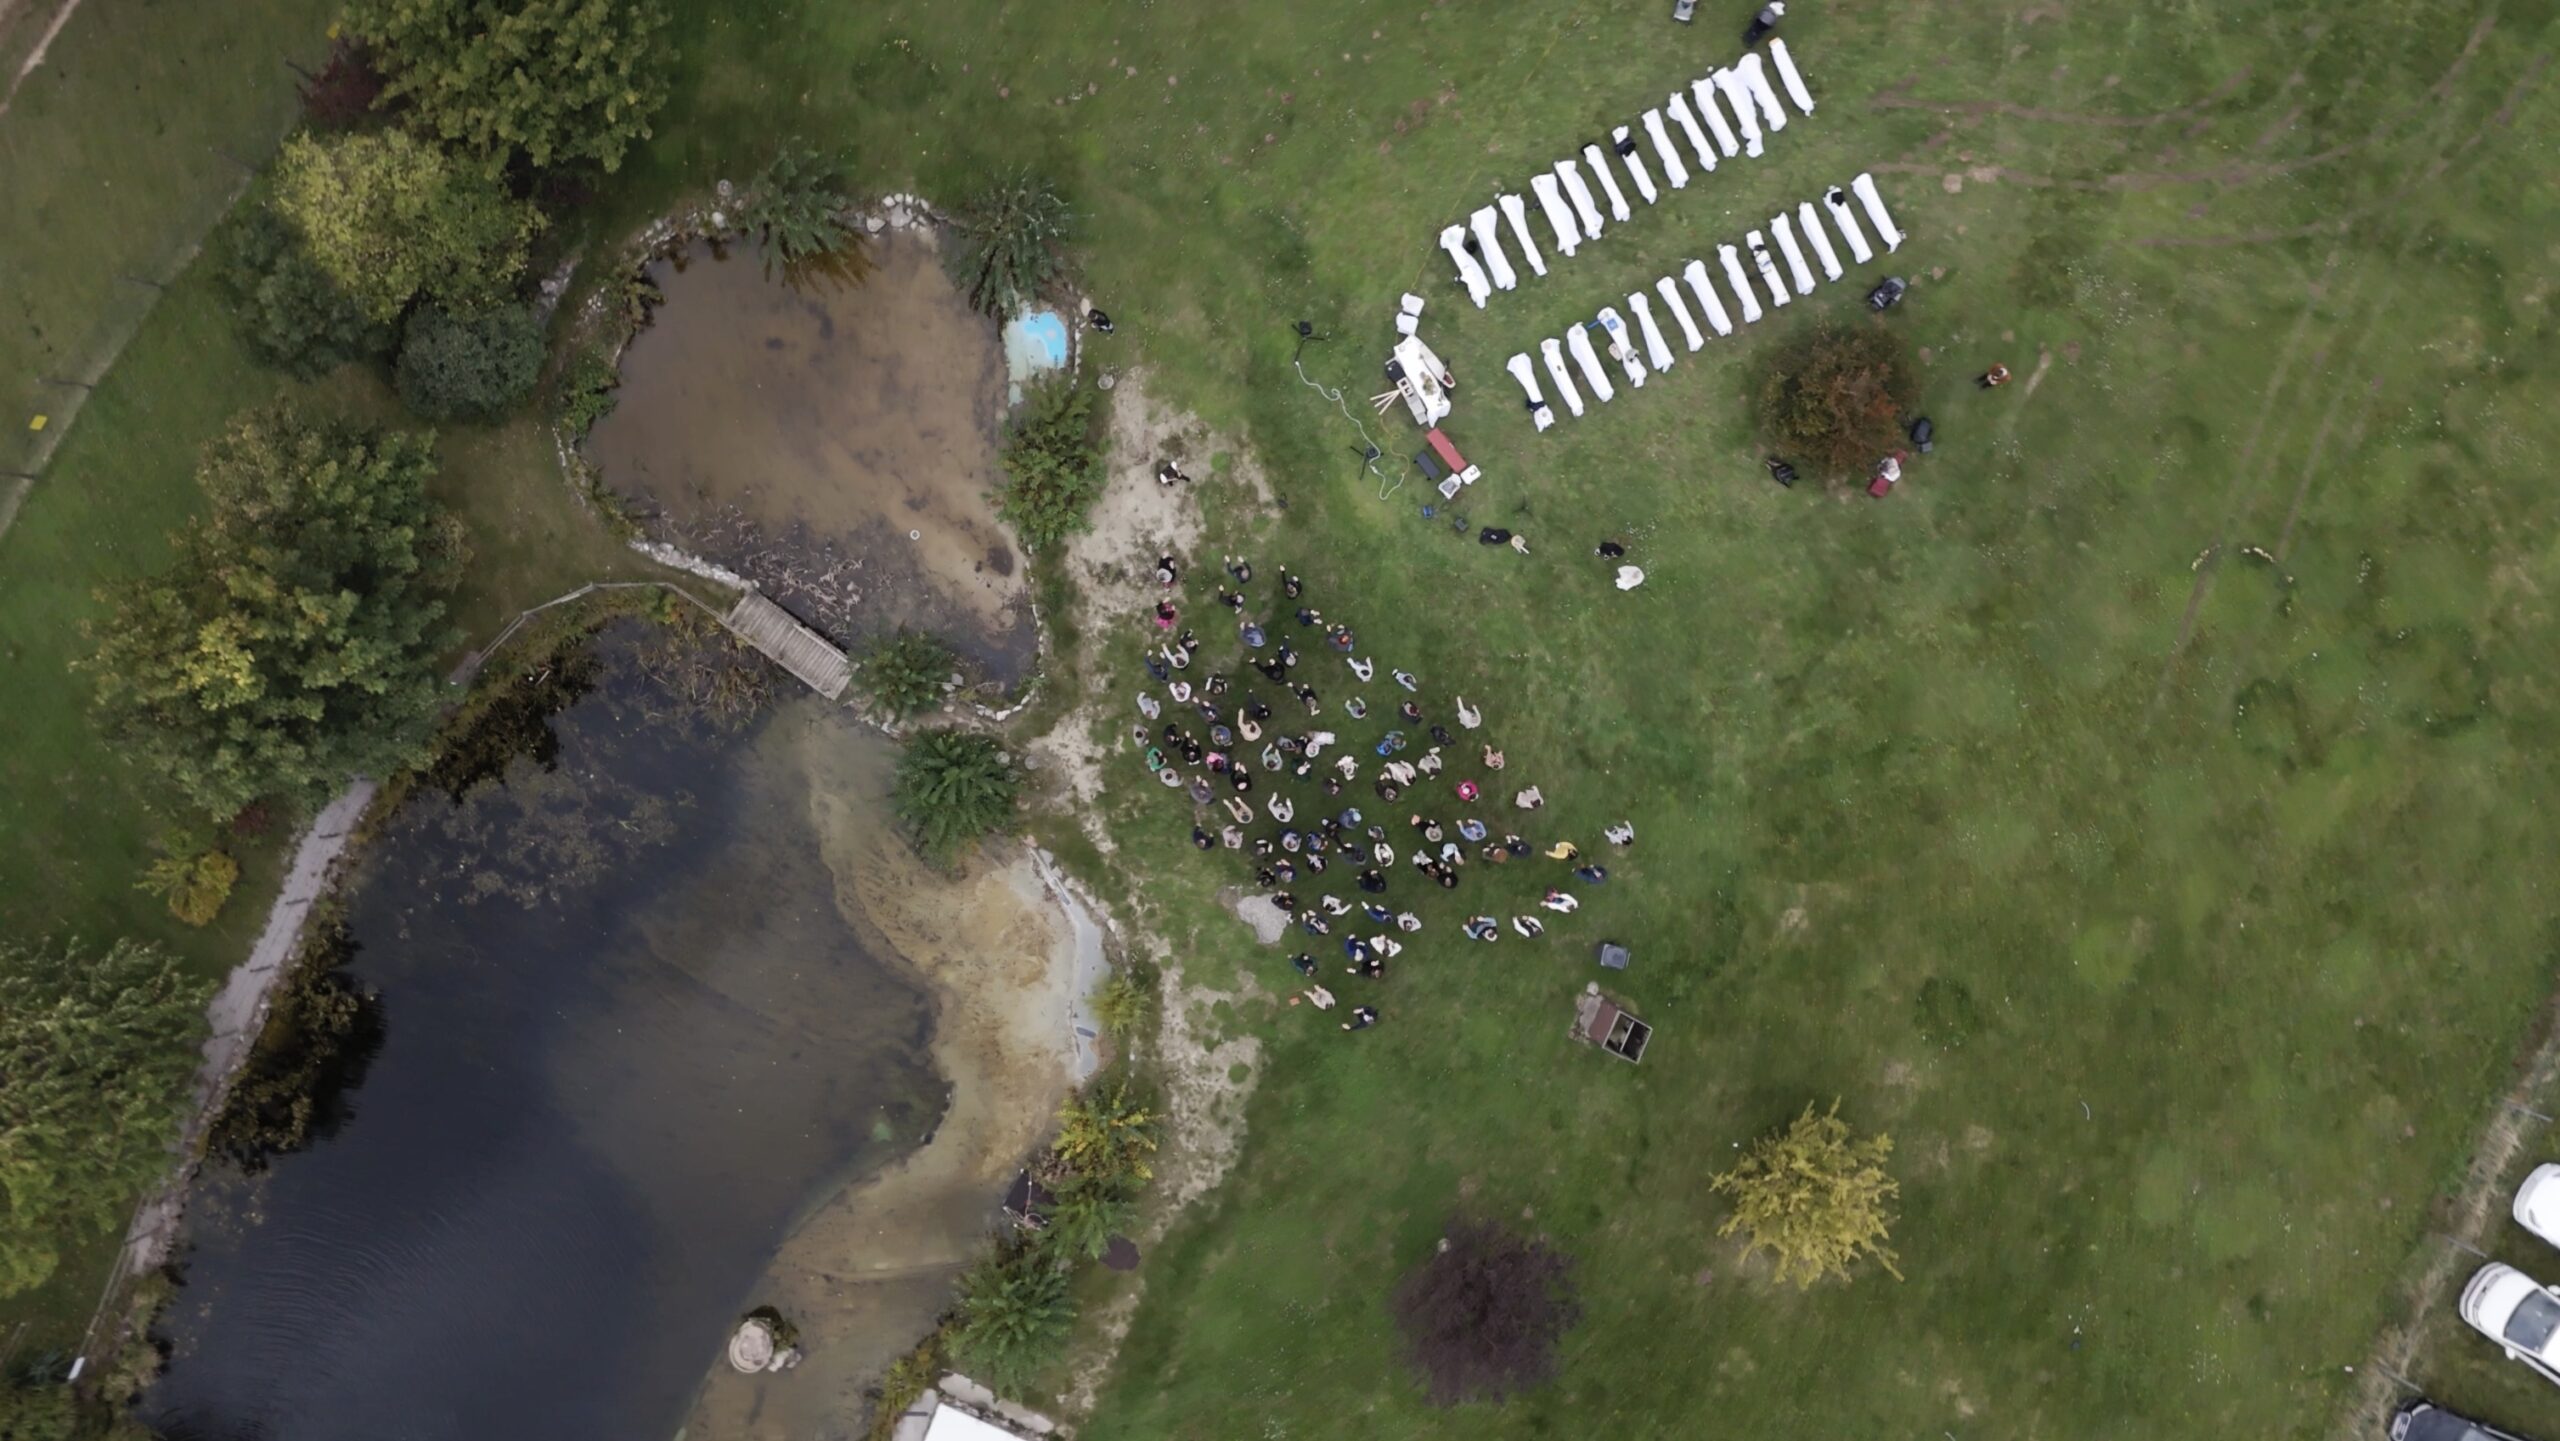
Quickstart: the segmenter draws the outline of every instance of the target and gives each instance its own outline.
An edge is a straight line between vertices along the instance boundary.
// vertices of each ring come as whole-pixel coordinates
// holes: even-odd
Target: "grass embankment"
[[[2201,17],[1928,6],[1788,22],[1822,111],[1479,316],[1445,283],[1437,227],[1733,51],[1723,28],[1674,29],[1649,5],[1384,14],[1342,4],[1033,10],[939,4],[817,14],[774,4],[695,21],[685,45],[696,72],[649,163],[717,166],[780,124],[912,161],[929,191],[1015,158],[1056,168],[1089,213],[1092,288],[1161,383],[1213,420],[1247,424],[1292,508],[1258,562],[1300,564],[1381,654],[1487,703],[1513,769],[1555,797],[1538,830],[1583,840],[1624,812],[1643,836],[1602,895],[1543,944],[1458,952],[1447,904],[1384,991],[1385,1026],[1355,1041],[1294,1014],[1244,1016],[1275,1036],[1240,1172],[1163,1252],[1095,1436],[1533,1435],[1605,1415],[1631,1434],[1814,1429],[2153,1437],[2168,1429],[2302,1435],[2320,1426],[2550,977],[2543,872],[2560,837],[2528,798],[2551,781],[2551,502],[2527,467],[2553,440],[2546,196],[2528,142],[2556,120],[2538,69],[2549,13],[2360,5],[2318,16],[2254,5]],[[1585,419],[1533,438],[1498,365],[1511,352],[1862,167],[1907,159],[1883,181],[1913,240],[1888,267],[1915,281],[1895,324],[1921,345],[1940,447],[1887,503],[1776,490],[1757,468],[1743,400],[1776,330],[1856,313],[1858,284],[1828,288]],[[1433,1413],[1395,1360],[1384,1294],[1455,1205],[1535,1218],[1581,1258],[1590,1314],[1551,1390],[1494,1412]],[[1900,1141],[1904,1282],[1773,1293],[1718,1240],[1703,1182],[1739,1142],[1828,1095]],[[1304,313],[1344,339],[1309,351],[1318,375],[1361,391],[1397,290],[1434,297],[1428,333],[1468,386],[1453,433],[1489,474],[1463,509],[1533,539],[1526,562],[1420,522],[1418,480],[1383,504],[1343,453],[1350,429],[1289,373],[1286,323]],[[1635,1071],[1566,1045],[1567,1009],[1601,933],[1635,946],[1624,990],[1660,1031]],[[1114,809],[1132,861],[1177,914],[1235,873],[1196,862],[1150,787]],[[1631,536],[1652,581],[1621,597],[1584,551],[1606,532]],[[1287,976],[1216,920],[1194,965]],[[2020,381],[1986,396],[1969,379],[1998,360]]]
[[[214,149],[261,163],[295,112],[289,57],[317,58],[327,9],[301,2],[177,8],[93,0],[73,18],[0,126],[0,255],[11,256],[10,324],[0,331],[0,391],[12,402],[0,456],[13,467],[34,442],[26,414],[62,410],[74,392],[44,380],[90,376],[128,329],[133,336],[72,423],[0,543],[0,694],[8,697],[7,745],[0,748],[0,928],[17,937],[141,937],[164,943],[211,976],[244,958],[273,894],[293,817],[234,845],[245,869],[230,906],[212,927],[190,930],[134,885],[151,858],[154,824],[140,778],[90,728],[87,684],[72,667],[90,649],[81,628],[100,614],[94,591],[160,565],[169,533],[196,511],[195,455],[229,415],[290,392],[331,411],[406,425],[386,384],[360,366],[315,386],[297,386],[258,366],[238,344],[209,264],[191,263],[161,293],[125,277],[166,278],[217,219],[244,172]],[[469,520],[475,559],[452,615],[467,644],[483,643],[516,611],[588,581],[656,573],[580,510],[559,478],[546,428],[526,419],[502,427],[446,429],[439,495]],[[66,1237],[63,1263],[46,1287],[0,1306],[0,1336],[28,1323],[23,1344],[40,1349],[75,1342],[114,1251],[115,1236]]]

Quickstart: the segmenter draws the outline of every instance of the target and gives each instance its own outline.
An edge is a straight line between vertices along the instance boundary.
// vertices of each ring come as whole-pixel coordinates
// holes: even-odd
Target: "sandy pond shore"
[[[928,1142],[884,1171],[853,1180],[813,1210],[776,1252],[752,1300],[775,1306],[800,1327],[806,1361],[788,1373],[749,1377],[714,1361],[683,1435],[689,1441],[851,1436],[867,1411],[864,1388],[920,1337],[948,1302],[952,1279],[979,1251],[997,1217],[1000,1195],[1032,1148],[1045,1138],[1057,1107],[1092,1062],[1091,1024],[1079,1004],[1104,971],[1100,929],[1075,900],[1050,887],[1040,856],[1019,846],[991,847],[957,876],[936,874],[880,826],[878,810],[852,799],[887,779],[860,773],[881,761],[866,749],[842,745],[838,719],[813,716],[796,739],[813,780],[808,797],[841,910],[852,924],[913,967],[935,997],[934,1063],[952,1090],[948,1112]]]

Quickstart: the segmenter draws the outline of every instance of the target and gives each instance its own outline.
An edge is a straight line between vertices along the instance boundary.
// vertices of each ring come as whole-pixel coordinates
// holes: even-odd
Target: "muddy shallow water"
[[[955,1241],[984,1234],[1000,1191],[981,1165],[911,1198],[912,1217],[846,1199],[947,1126],[947,1078],[965,1111],[980,1080],[949,1064],[946,1034],[969,1020],[930,989],[946,960],[916,911],[1036,972],[1064,929],[1033,899],[921,876],[885,824],[890,748],[831,707],[793,698],[737,732],[693,721],[626,662],[635,626],[607,641],[597,689],[554,715],[551,764],[523,757],[455,803],[430,790],[401,809],[347,891],[353,978],[379,992],[385,1039],[331,1133],[254,1178],[216,1168],[198,1189],[184,1236],[184,1285],[163,1323],[176,1352],[145,1413],[173,1441],[335,1441],[351,1435],[474,1441],[502,1435],[616,1441],[676,1435],[741,1311],[777,1298],[776,1251],[819,1216],[858,1212],[865,1244],[827,1257],[895,1280],[828,1316],[813,1351],[808,1392],[858,1399],[861,1372],[907,1346],[947,1298]],[[1000,1057],[990,1086],[1025,1088],[1034,1118],[1054,1103],[1066,1061],[1034,1041]]]
[[[961,302],[928,235],[898,232],[872,239],[863,273],[787,280],[748,248],[699,248],[651,269],[666,299],[624,355],[618,407],[594,428],[585,450],[609,487],[635,504],[655,537],[742,573],[807,622],[854,647],[901,624],[942,632],[989,678],[1011,683],[1027,674],[1037,651],[1026,576],[990,501],[1005,403],[1005,364],[997,327]]]

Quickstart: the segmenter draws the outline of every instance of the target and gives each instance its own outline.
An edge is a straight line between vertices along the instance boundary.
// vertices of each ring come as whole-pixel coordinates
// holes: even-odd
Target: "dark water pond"
[[[584,1441],[652,1441],[675,1434],[768,1257],[798,1216],[851,1174],[886,1163],[931,1130],[942,1101],[928,1058],[930,1003],[844,916],[811,829],[810,786],[791,727],[837,722],[784,705],[735,731],[702,720],[634,667],[641,637],[623,632],[604,643],[594,690],[553,717],[554,763],[521,758],[456,801],[431,791],[404,806],[350,888],[351,974],[380,994],[385,1039],[334,1131],[258,1175],[210,1174],[189,1217],[184,1287],[163,1324],[176,1355],[145,1410],[173,1441]],[[844,745],[879,745],[846,727]]]

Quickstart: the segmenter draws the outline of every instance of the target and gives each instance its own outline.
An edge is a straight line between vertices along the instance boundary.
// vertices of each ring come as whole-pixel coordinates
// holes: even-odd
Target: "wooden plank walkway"
[[[739,638],[780,665],[819,694],[831,700],[839,699],[850,683],[852,668],[848,655],[761,594],[751,590],[742,595],[722,623]]]

